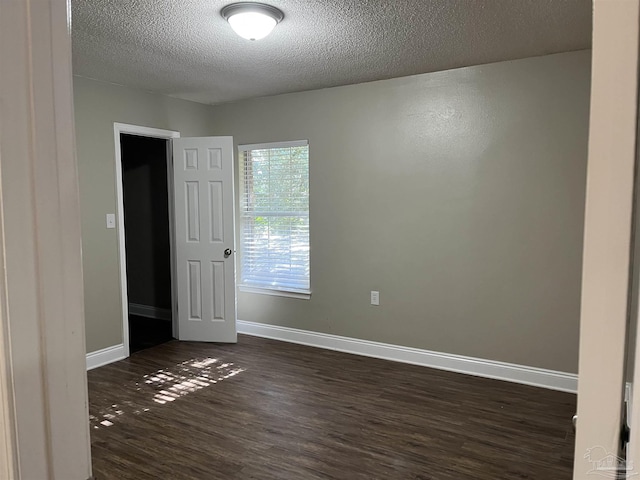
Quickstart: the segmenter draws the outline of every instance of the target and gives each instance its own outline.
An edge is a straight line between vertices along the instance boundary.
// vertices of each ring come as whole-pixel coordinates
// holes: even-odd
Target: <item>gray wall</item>
[[[577,373],[580,286],[589,104],[590,52],[585,51],[487,65],[358,85],[258,99],[214,107],[215,115],[211,130],[217,135],[233,135],[237,144],[306,139],[310,140],[311,301],[244,293],[238,295],[238,314],[240,319]],[[369,290],[380,290],[380,307],[369,306]]]
[[[142,91],[98,82],[74,76],[74,92],[77,153],[78,158],[82,223],[87,351],[94,351],[122,343],[121,302],[119,280],[118,243],[116,230],[105,228],[105,214],[116,212],[116,202],[113,123],[117,122],[180,131],[183,136],[213,135],[211,107],[195,103],[147,93]]]

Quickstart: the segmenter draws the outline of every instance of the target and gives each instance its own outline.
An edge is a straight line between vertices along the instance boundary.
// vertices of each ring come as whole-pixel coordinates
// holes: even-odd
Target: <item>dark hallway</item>
[[[167,168],[167,155],[168,141],[164,139],[121,134],[125,235],[127,267],[127,286],[129,313],[129,336],[130,352],[134,352],[172,340],[171,301],[170,237]]]

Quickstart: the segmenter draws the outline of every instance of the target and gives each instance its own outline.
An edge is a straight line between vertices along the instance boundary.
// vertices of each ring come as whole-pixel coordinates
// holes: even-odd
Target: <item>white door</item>
[[[235,265],[234,215],[233,137],[203,137],[199,138],[181,138],[173,140],[173,171],[175,242],[175,275],[177,298],[178,340],[233,343],[237,341],[236,321]]]

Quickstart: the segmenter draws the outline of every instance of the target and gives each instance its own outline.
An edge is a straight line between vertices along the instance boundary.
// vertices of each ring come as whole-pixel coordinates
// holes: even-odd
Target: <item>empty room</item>
[[[564,479],[636,473],[631,461],[638,446],[628,429],[639,402],[633,403],[638,274],[634,198],[637,78],[623,84],[610,50],[627,51],[593,32],[615,31],[637,42],[637,32],[611,26],[635,0],[599,17],[592,1],[428,0],[270,0],[265,3],[212,0],[72,0],[69,4],[73,116],[82,258],[79,318],[83,318],[82,386],[91,456],[88,472],[94,480],[161,478],[190,479]],[[596,141],[613,143],[634,159],[613,174],[592,158],[622,158]],[[607,187],[609,205],[592,199]],[[624,129],[617,116],[629,109]]]

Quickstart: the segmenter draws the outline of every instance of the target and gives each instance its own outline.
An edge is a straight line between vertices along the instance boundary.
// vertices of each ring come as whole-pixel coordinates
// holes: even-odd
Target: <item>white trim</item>
[[[308,140],[301,140],[299,141],[294,141],[274,142],[242,145],[238,145],[238,150],[242,152],[247,151],[262,149],[284,148],[295,147],[308,146]]]
[[[573,393],[577,391],[577,374],[568,373],[477,358],[431,351],[358,339],[277,326],[239,320],[237,322],[238,333],[261,337],[354,354],[433,368],[506,381]]]
[[[271,289],[252,287],[243,285],[239,285],[238,289],[242,292],[267,295],[284,297],[300,299],[309,300],[311,297],[311,292],[293,291],[280,290],[276,289]]]
[[[122,309],[123,344],[124,348],[124,359],[130,355],[129,344],[128,298],[127,289],[126,260],[126,247],[125,238],[124,215],[123,187],[121,149],[120,134],[130,134],[156,138],[171,139],[181,137],[179,132],[148,127],[132,125],[114,122],[115,169],[116,171],[116,194],[117,198],[116,207],[116,213],[117,229],[119,252],[119,268]],[[173,242],[173,235],[170,235],[170,241]],[[174,283],[172,277],[172,289]],[[171,211],[171,203],[169,207]]]
[[[0,332],[0,478],[9,480],[46,479],[82,480],[91,476],[90,432],[86,376],[80,214],[73,103],[71,48],[71,6],[68,0],[25,0],[18,2],[0,0],[0,103]]]
[[[171,139],[174,138],[180,138],[180,132],[168,130],[159,129],[151,127],[140,126],[121,123],[114,122],[114,131],[118,131],[118,133],[137,135],[146,137],[163,138]]]
[[[124,344],[121,344],[109,347],[93,352],[86,354],[87,370],[91,370],[108,364],[127,358],[126,351]]]
[[[129,313],[133,315],[149,318],[161,320],[166,320],[170,321],[172,318],[172,309],[165,309],[152,306],[132,303],[129,303],[128,306]]]

